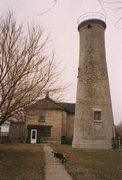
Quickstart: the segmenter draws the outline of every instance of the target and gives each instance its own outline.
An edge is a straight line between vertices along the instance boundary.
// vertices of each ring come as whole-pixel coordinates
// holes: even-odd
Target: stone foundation
[[[84,148],[99,149],[111,149],[112,147],[112,141],[106,140],[92,140],[94,141],[90,140],[84,140],[80,141],[77,141],[73,142],[72,147],[79,148]]]

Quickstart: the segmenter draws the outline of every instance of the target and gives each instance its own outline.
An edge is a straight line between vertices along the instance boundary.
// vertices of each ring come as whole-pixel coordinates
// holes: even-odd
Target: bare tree
[[[0,25],[0,125],[1,125],[8,120],[20,113],[21,114],[22,109],[28,105],[34,102],[41,97],[48,91],[56,92],[60,90],[60,87],[56,87],[57,75],[59,75],[56,67],[53,61],[53,56],[48,55],[47,51],[49,50],[47,46],[48,42],[48,38],[40,27],[36,26],[30,27],[28,26],[26,35],[24,32],[24,29],[22,25],[18,26],[14,17],[10,11],[5,18],[1,18]]]
[[[109,0],[111,1],[107,0],[98,0],[98,1],[101,6],[101,7],[104,11],[105,13],[106,11],[106,6],[108,11],[109,10],[117,13],[118,12],[122,10],[122,1],[116,0]],[[115,23],[115,27],[119,29],[121,28],[119,27],[122,20],[122,17],[120,17],[122,16],[118,17],[118,19]]]
[[[58,1],[59,0],[53,0],[52,3],[52,5],[47,8],[47,9],[42,12],[37,13],[39,14],[36,13],[35,15],[43,15],[47,13],[53,9],[56,5]]]
[[[117,139],[119,136],[122,140],[122,121],[117,125],[115,126],[116,134]]]
[[[111,1],[107,0],[98,0],[99,3],[102,9],[105,11],[107,5],[108,8],[107,9],[114,11],[120,11],[122,8],[122,1],[116,0],[109,0]]]

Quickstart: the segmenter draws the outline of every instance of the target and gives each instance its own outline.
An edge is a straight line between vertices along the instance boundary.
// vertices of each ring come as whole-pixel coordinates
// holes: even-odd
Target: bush
[[[65,144],[70,145],[72,144],[73,137],[72,136],[68,137],[62,136],[61,144]]]
[[[117,148],[117,139],[113,137],[112,140],[112,148],[115,149]]]
[[[112,145],[113,149],[116,149],[121,148],[122,140],[122,138],[118,137],[113,137],[112,140]]]
[[[0,136],[0,143],[8,143],[8,139],[9,141],[8,137],[9,136]]]

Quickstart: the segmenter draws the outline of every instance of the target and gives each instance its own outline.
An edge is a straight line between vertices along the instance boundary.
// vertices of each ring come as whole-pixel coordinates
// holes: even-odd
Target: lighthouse
[[[78,24],[78,28],[80,40],[79,57],[78,77],[77,87],[76,104],[75,115],[74,128],[73,147],[86,148],[112,148],[112,139],[115,133],[114,128],[111,99],[110,92],[108,76],[106,60],[105,47],[105,32],[106,26],[105,19],[103,15],[99,13],[92,14],[92,15],[88,14],[84,15],[80,18],[80,23]]]

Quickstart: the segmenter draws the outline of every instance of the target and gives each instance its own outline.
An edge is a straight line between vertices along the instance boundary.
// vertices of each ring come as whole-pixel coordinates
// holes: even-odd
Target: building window
[[[39,118],[39,122],[45,122],[45,116],[40,115]]]
[[[88,26],[88,29],[91,29],[92,27],[90,23]]]
[[[40,136],[51,136],[51,127],[49,126],[50,127],[46,126],[43,126],[45,127],[41,127],[40,134]]]
[[[94,120],[101,120],[101,111],[94,111]]]

